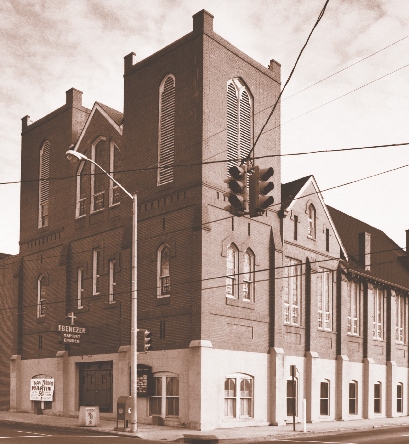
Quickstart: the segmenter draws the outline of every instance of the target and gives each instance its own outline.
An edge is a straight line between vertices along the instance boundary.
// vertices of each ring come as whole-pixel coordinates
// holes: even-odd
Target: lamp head
[[[72,163],[74,163],[81,160],[88,160],[88,158],[83,154],[71,149],[70,149],[66,152],[66,156],[68,160]]]

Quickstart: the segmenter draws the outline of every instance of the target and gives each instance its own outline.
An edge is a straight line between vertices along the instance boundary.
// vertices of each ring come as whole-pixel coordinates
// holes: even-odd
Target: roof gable
[[[100,113],[119,134],[122,135],[122,123],[123,117],[122,113],[111,108],[96,101],[92,109],[77,141],[71,149],[76,151],[80,145],[83,138],[87,131],[94,116],[97,109]]]
[[[313,175],[310,175],[282,185],[282,210],[290,211],[297,201],[301,199],[305,198],[309,195],[305,193],[309,186],[312,185],[314,189],[314,193],[318,198],[320,202],[331,227],[335,235],[341,250],[345,258],[348,259],[348,254],[346,249],[343,244],[341,237],[338,232],[321,194],[317,183]]]

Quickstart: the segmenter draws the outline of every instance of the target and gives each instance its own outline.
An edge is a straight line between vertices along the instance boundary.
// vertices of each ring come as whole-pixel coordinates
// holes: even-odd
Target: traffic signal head
[[[256,165],[253,170],[253,174],[249,178],[249,193],[250,195],[249,204],[250,216],[256,216],[261,215],[268,207],[274,203],[274,197],[268,194],[274,189],[274,183],[269,180],[273,175],[274,171],[272,167],[261,169]]]
[[[225,180],[230,190],[223,195],[228,198],[230,205],[224,208],[229,211],[234,215],[240,216],[243,215],[246,209],[247,199],[247,167],[244,165],[240,167],[236,166],[229,168],[230,177]]]
[[[153,349],[152,344],[152,333],[147,330],[145,330],[144,333],[144,351],[147,352]]]

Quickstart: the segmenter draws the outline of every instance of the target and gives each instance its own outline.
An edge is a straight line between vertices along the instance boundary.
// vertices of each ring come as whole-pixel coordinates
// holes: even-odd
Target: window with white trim
[[[330,386],[329,381],[324,381],[320,383],[320,415],[323,416],[328,416],[330,413]]]
[[[76,178],[76,183],[77,187],[76,192],[76,218],[80,218],[85,216],[86,214],[86,175],[84,172],[85,165],[85,161],[81,161],[78,168]]]
[[[39,201],[38,224],[38,228],[48,227],[49,209],[49,179],[50,157],[50,143],[47,141],[45,141],[42,146],[40,150],[39,173]]]
[[[111,259],[110,261],[109,259],[109,281],[108,302],[110,303],[114,303],[115,301],[115,288],[116,284],[115,267],[115,263],[116,263],[115,259]]]
[[[227,248],[226,261],[226,297],[237,298],[238,296],[238,281],[238,249],[234,244],[230,244]]]
[[[300,325],[300,313],[301,293],[302,261],[293,258],[285,257],[285,263],[283,285],[284,320],[284,324]]]
[[[396,406],[397,410],[397,413],[403,413],[403,385],[402,383],[398,383],[397,386],[397,396],[396,398],[397,402]]]
[[[384,314],[386,302],[385,291],[382,287],[374,287],[373,290],[373,338],[381,340],[384,338]]]
[[[349,292],[347,300],[348,318],[348,334],[358,336],[360,332],[359,327],[360,312],[361,300],[361,286],[360,282],[356,281],[352,281],[350,284]]]
[[[395,298],[396,304],[396,311],[395,315],[396,325],[395,332],[396,342],[402,344],[406,343],[407,316],[407,301],[406,297],[400,294],[396,294]]]
[[[308,237],[314,239],[316,238],[316,210],[313,204],[308,205]]]
[[[119,151],[118,147],[114,143],[113,141],[110,141],[110,156],[109,160],[110,164],[109,171],[110,175],[117,180],[116,173],[118,169]],[[118,205],[120,202],[120,187],[111,180],[109,180],[109,205],[112,206]]]
[[[381,399],[382,391],[382,387],[381,382],[378,382],[374,384],[374,413],[381,413],[382,411],[382,397]]]
[[[358,412],[358,383],[357,381],[353,381],[349,383],[349,414],[352,415],[356,415]]]
[[[83,303],[84,283],[84,270],[82,267],[78,267],[80,268],[77,268],[77,306],[79,309],[83,308]]]
[[[247,249],[243,255],[243,300],[255,302],[254,301],[255,277],[255,273],[254,269],[255,259],[254,254],[251,249]]]
[[[175,78],[172,74],[168,74],[163,80],[160,86],[159,95],[159,133],[158,138],[159,142],[158,153],[158,170],[157,185],[162,185],[173,181],[174,167],[174,152],[175,130]]]
[[[168,245],[164,244],[159,247],[158,252],[157,268],[158,267],[157,273],[158,277],[157,288],[158,289],[157,294],[158,297],[166,297],[170,296],[170,249]]]
[[[93,291],[93,295],[95,295],[99,294],[100,290],[100,278],[101,256],[101,251],[99,248],[95,248],[94,250],[93,248],[93,272],[92,279]]]
[[[251,150],[253,141],[253,100],[250,92],[241,79],[235,78],[227,82],[227,148],[227,170],[233,166],[238,165],[239,159],[245,159]]]
[[[91,212],[95,212],[104,209],[105,205],[105,191],[108,178],[94,163],[91,163]],[[101,136],[100,136],[92,143],[91,159],[107,172],[109,168],[109,151],[107,147],[106,138]]]
[[[238,373],[226,376],[224,386],[224,416],[228,418],[248,418],[253,417],[253,377],[245,374]]]
[[[149,399],[149,416],[174,417],[179,417],[179,377],[171,374],[167,375],[158,375],[153,377],[153,394]]]
[[[332,309],[333,275],[333,271],[321,268],[317,274],[318,284],[318,328],[325,330],[332,330]]]
[[[41,275],[38,279],[37,284],[37,318],[44,317],[45,315],[45,307],[46,297],[45,284],[46,284],[45,280],[45,276]]]

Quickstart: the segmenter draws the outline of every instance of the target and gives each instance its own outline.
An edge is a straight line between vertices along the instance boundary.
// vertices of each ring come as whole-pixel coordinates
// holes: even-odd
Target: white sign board
[[[48,378],[40,378],[38,379],[31,379],[30,392],[30,401],[53,401],[54,385],[54,379]]]

